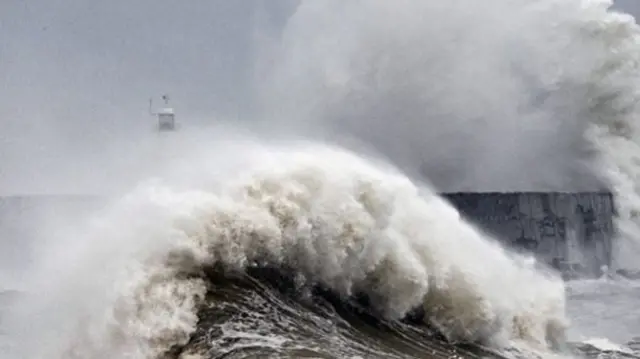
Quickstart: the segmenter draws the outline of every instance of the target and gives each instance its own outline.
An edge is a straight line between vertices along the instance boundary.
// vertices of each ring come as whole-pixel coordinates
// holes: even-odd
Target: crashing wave
[[[91,262],[72,265],[74,297],[82,290],[83,303],[64,319],[70,323],[66,330],[59,326],[54,338],[40,347],[50,358],[52,351],[66,358],[137,357],[156,357],[176,345],[185,344],[196,327],[198,309],[208,289],[215,292],[217,283],[203,281],[203,271],[214,266],[240,272],[257,267],[290,268],[299,286],[322,286],[344,300],[363,294],[369,298],[372,310],[385,320],[400,320],[422,306],[425,322],[453,342],[479,342],[500,345],[516,339],[541,348],[547,348],[549,338],[560,338],[566,324],[564,313],[564,288],[561,279],[534,269],[534,260],[508,253],[495,241],[464,221],[451,206],[424,186],[418,186],[401,174],[388,168],[381,168],[353,154],[334,148],[310,146],[305,148],[271,150],[236,177],[209,192],[193,191],[174,191],[162,185],[143,187],[115,206],[91,231],[82,253],[74,256]],[[88,272],[84,265],[94,268],[100,277],[78,278],[78,274]],[[48,297],[45,304],[56,306],[58,302]],[[44,307],[43,320],[50,314]],[[55,283],[64,292],[64,283]],[[54,351],[47,344],[59,347]]]

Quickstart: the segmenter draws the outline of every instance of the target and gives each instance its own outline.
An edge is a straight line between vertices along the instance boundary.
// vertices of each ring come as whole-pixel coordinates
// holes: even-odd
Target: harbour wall
[[[498,238],[509,247],[515,250],[533,253],[541,260],[564,272],[571,272],[592,276],[600,275],[602,267],[611,265],[613,247],[615,207],[612,194],[607,192],[556,193],[552,192],[515,192],[511,193],[449,193],[444,195],[460,212],[464,216]]]

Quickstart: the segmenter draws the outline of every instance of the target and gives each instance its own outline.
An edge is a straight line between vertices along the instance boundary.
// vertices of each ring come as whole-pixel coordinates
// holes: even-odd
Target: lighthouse
[[[175,120],[175,113],[173,108],[169,106],[169,99],[168,95],[163,95],[162,98],[164,102],[164,106],[156,111],[153,110],[153,104],[151,98],[149,108],[150,114],[157,117],[157,126],[159,132],[175,131],[176,127]]]

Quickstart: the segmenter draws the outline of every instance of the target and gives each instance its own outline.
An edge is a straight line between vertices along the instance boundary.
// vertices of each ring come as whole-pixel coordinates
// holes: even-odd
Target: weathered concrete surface
[[[613,219],[615,212],[612,194],[603,192],[564,193],[532,192],[512,193],[449,193],[443,195],[465,216],[502,240],[517,250],[531,251],[540,259],[564,271],[578,271],[590,275],[598,275],[602,265],[610,266],[611,261],[614,226]]]

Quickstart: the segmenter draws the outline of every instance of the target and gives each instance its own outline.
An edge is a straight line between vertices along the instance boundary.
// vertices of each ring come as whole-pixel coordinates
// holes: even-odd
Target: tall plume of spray
[[[470,0],[430,1],[328,0],[301,2],[273,48],[266,49],[272,67],[258,89],[270,127],[339,141],[351,137],[369,144],[411,175],[433,183],[440,190],[569,190],[613,188],[618,198],[623,243],[631,245],[640,228],[635,218],[640,202],[635,186],[640,135],[635,125],[637,27],[629,19],[608,12],[609,2],[544,0],[534,1],[495,0],[488,4]],[[532,270],[518,271],[501,251],[458,220],[457,214],[438,202],[431,220],[441,235],[433,235],[423,225],[429,216],[414,184],[391,171],[373,170],[359,159],[336,152],[309,150],[296,156],[296,147],[280,151],[232,138],[223,130],[199,142],[185,135],[169,148],[180,148],[174,163],[163,162],[171,188],[144,186],[120,202],[105,220],[96,221],[93,241],[67,236],[70,243],[53,241],[58,251],[42,250],[44,262],[35,310],[25,301],[22,308],[28,321],[16,321],[27,351],[33,349],[51,358],[70,349],[79,357],[111,358],[116,357],[153,357],[175,343],[184,343],[196,324],[195,300],[206,290],[202,282],[178,276],[220,259],[243,264],[261,251],[253,251],[253,240],[244,242],[240,256],[226,255],[239,246],[225,235],[206,236],[208,224],[222,222],[221,231],[248,234],[234,239],[269,239],[258,244],[278,258],[282,252],[296,258],[296,243],[269,213],[269,200],[281,201],[284,218],[291,214],[290,208],[315,208],[309,218],[319,217],[323,223],[337,223],[335,234],[351,216],[335,216],[363,195],[362,182],[380,203],[382,223],[389,207],[398,211],[396,227],[406,235],[381,247],[382,253],[401,254],[402,270],[390,278],[412,283],[408,302],[394,285],[390,285],[390,302],[401,313],[422,300],[427,273],[448,274],[426,260],[406,261],[407,257],[432,255],[457,273],[499,309],[498,319],[520,313],[524,304],[525,320],[542,312],[542,320],[534,320],[536,337],[545,337],[541,324],[563,317],[564,295],[560,282],[537,286],[522,278],[537,277]],[[343,278],[323,265],[333,258],[308,256],[301,260],[330,280]],[[263,202],[246,195],[246,186],[256,187],[235,178],[244,171],[266,190]],[[316,206],[292,203],[290,195],[308,196]],[[507,266],[488,266],[485,258],[500,259]],[[487,252],[464,251],[471,241]],[[255,227],[268,231],[265,236],[249,236]],[[347,279],[361,280],[358,271],[344,273]],[[177,260],[172,267],[165,267],[167,254]],[[319,201],[312,195],[320,188],[327,188]],[[546,313],[529,304],[549,304]],[[503,293],[505,284],[524,285]],[[167,328],[167,307],[175,313]],[[239,230],[229,231],[229,217],[238,219],[230,224]],[[417,237],[405,219],[419,228]],[[154,155],[155,140],[146,148]],[[70,252],[79,262],[66,261]],[[366,231],[379,223],[370,220]],[[395,206],[394,197],[406,198]],[[224,255],[210,252],[212,245]],[[349,212],[358,220],[360,211]],[[177,217],[180,228],[172,227]]]
[[[458,0],[444,2],[400,0],[301,2],[282,33],[282,40],[269,55],[273,65],[268,79],[259,90],[265,110],[293,130],[336,139],[350,137],[369,144],[413,176],[426,180],[442,191],[569,191],[613,189],[618,204],[620,236],[616,266],[631,267],[632,259],[638,256],[640,190],[635,185],[639,176],[640,136],[637,127],[638,29],[632,17],[611,11],[611,1],[592,0],[558,1],[494,1],[490,3]]]

